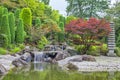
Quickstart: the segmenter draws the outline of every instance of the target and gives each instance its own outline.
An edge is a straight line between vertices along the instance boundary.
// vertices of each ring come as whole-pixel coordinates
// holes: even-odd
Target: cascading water
[[[34,63],[39,63],[43,61],[44,61],[44,53],[42,52],[38,52],[34,54]]]
[[[44,65],[43,67],[44,62],[43,64],[44,58],[44,53],[42,52],[36,52],[34,55],[34,70],[37,71],[43,71],[44,69]]]

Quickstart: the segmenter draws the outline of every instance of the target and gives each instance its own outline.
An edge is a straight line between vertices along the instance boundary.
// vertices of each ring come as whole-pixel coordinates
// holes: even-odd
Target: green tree
[[[105,17],[107,20],[114,22],[115,26],[115,32],[116,42],[116,46],[119,47],[120,47],[120,33],[119,35],[120,31],[120,2],[116,2],[116,4],[112,7],[110,8],[106,11],[107,13]]]
[[[4,7],[3,14],[8,14],[8,10],[9,9],[5,8]]]
[[[47,5],[49,5],[50,0],[40,0],[43,2]]]
[[[7,48],[8,46],[8,36],[4,34],[0,34],[0,47],[2,47]]]
[[[30,9],[31,8],[23,8],[20,14],[20,18],[23,19],[23,22],[25,26],[25,29],[26,31],[30,29],[28,28],[31,28],[32,24],[32,13]]]
[[[1,28],[2,19],[3,11],[3,7],[0,7],[0,30]]]
[[[12,43],[11,42],[11,37],[9,25],[8,15],[3,15],[2,18],[1,30],[1,34],[3,34],[7,36],[8,40],[8,44]]]
[[[95,17],[100,17],[100,14],[97,13],[104,13],[104,10],[107,9],[108,9],[109,0],[66,0],[68,4],[66,12],[67,12],[67,15],[72,15],[76,17],[84,18],[88,18],[92,16]]]
[[[41,25],[41,21],[39,17],[37,17],[35,21],[35,27],[40,27]]]
[[[15,37],[15,18],[13,13],[9,13],[8,17],[9,21],[9,25],[11,37],[11,43],[14,43]]]
[[[57,22],[59,21],[59,17],[60,15],[58,11],[59,10],[53,10],[50,16],[51,19]]]
[[[16,42],[19,43],[23,43],[24,41],[24,29],[23,20],[21,19],[20,18],[17,25],[16,34]]]

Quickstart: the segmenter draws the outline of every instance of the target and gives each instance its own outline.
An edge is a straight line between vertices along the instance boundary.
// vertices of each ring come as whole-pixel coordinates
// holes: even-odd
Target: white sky
[[[65,0],[50,0],[50,7],[51,5],[53,9],[59,10],[60,14],[66,15],[66,11],[67,3]],[[120,1],[120,0],[111,0],[112,4],[116,2],[114,1]]]

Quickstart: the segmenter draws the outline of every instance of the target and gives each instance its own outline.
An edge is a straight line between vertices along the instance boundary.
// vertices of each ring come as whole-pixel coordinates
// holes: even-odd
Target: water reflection
[[[44,63],[35,63],[30,66],[26,66],[28,67],[14,69],[7,74],[3,79],[4,80],[120,80],[120,72],[91,72],[93,73],[89,72],[66,72],[62,70],[57,66],[52,64]]]

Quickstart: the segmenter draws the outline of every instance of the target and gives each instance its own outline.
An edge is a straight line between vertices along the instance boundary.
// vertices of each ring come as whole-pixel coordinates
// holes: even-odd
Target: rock
[[[73,49],[69,49],[69,47],[67,50],[70,55],[73,56],[78,54],[79,53],[75,50]]]
[[[79,69],[77,66],[72,63],[67,63],[66,66],[69,70],[76,71]]]
[[[12,63],[15,67],[20,67],[21,66],[28,65],[28,63],[22,59],[20,58],[13,60]]]
[[[5,67],[1,64],[0,65],[0,74],[5,74],[7,71]]]
[[[82,58],[83,61],[96,61],[94,57],[90,55],[83,55]]]
[[[83,62],[82,57],[78,57],[71,59],[68,61],[77,62],[82,62],[82,60]]]
[[[31,62],[32,58],[31,54],[32,56],[32,52],[30,55],[30,53],[26,53],[24,54],[20,57],[20,58],[25,61],[27,62]]]

